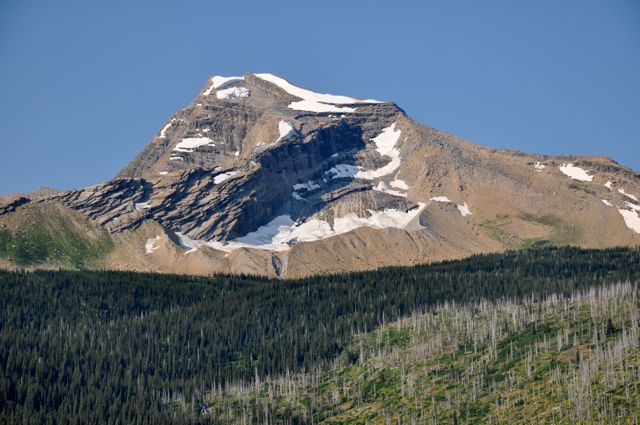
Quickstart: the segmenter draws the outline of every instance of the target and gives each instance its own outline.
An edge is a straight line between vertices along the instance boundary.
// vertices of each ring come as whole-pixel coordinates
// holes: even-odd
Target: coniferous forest
[[[505,315],[505,303],[539,302],[525,311],[548,311],[548,296],[567,297],[594,288],[625,283],[629,306],[626,314],[638,304],[633,287],[640,281],[640,252],[636,249],[585,250],[574,248],[547,248],[486,255],[428,265],[289,280],[275,280],[246,276],[197,277],[105,271],[62,271],[0,272],[0,423],[7,424],[126,424],[255,422],[316,423],[353,406],[355,414],[332,423],[374,423],[377,419],[355,409],[364,405],[363,391],[346,390],[347,383],[358,381],[352,376],[342,378],[342,387],[323,404],[309,391],[322,380],[313,371],[364,364],[365,360],[393,354],[388,342],[374,349],[363,343],[363,336],[386,332],[420,313],[452,318],[450,323],[473,323],[462,306],[476,305],[481,300],[503,303],[500,311],[477,307],[478,317],[506,317],[497,324],[486,320],[489,335],[512,338],[510,357],[488,342],[488,358],[508,362],[529,357],[524,347],[519,354],[512,332],[523,331]],[[422,411],[422,423],[430,423],[425,418],[439,418],[439,423],[484,422],[505,400],[491,401],[498,407],[471,409],[445,394],[442,407],[430,416]],[[291,405],[262,400],[260,383],[291,376],[297,393],[306,395]],[[638,339],[628,319],[608,318],[601,314],[603,342],[599,339],[596,325],[596,342],[602,344],[608,336]],[[610,410],[622,418],[626,409],[637,405],[640,368],[623,380],[627,401]],[[385,408],[384,418],[398,418],[393,412],[409,409],[403,379],[394,381],[403,394],[403,404]],[[586,403],[568,383],[566,401],[561,390],[555,396],[559,403]],[[479,381],[477,394],[494,394],[505,378],[502,373],[499,384]],[[435,340],[427,331],[439,321],[421,318],[423,342]],[[578,335],[586,334],[577,314],[557,316],[580,327]],[[411,391],[421,388],[423,398],[438,401],[428,388],[413,381]],[[548,334],[559,340],[557,347],[570,344],[547,324]],[[370,391],[373,397],[383,397],[387,380]],[[451,364],[451,386],[464,383]],[[638,363],[638,357],[625,359],[624,371]],[[393,423],[409,423],[410,414]],[[540,342],[547,344],[547,334],[542,332]],[[564,374],[550,367],[548,374]],[[535,339],[526,349],[538,346]],[[574,344],[584,344],[577,335]],[[466,344],[465,336],[455,344]],[[592,416],[576,416],[580,421]],[[326,405],[330,412],[318,410]]]

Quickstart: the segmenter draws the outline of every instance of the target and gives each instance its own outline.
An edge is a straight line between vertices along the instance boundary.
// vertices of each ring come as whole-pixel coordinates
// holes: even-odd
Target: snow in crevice
[[[152,208],[152,206],[150,203],[146,202],[142,202],[138,203],[136,203],[135,202],[134,207],[136,211],[141,211]]]
[[[612,189],[612,182],[610,181],[608,181],[603,185],[610,190]]]
[[[202,241],[194,240],[181,233],[177,233],[182,246],[192,252],[201,247],[207,247],[228,252],[242,248],[251,248],[275,251],[284,251],[290,249],[295,243],[316,241],[364,227],[369,227],[377,229],[392,228],[405,229],[416,219],[425,208],[425,204],[419,203],[417,207],[407,211],[388,209],[381,211],[368,210],[370,217],[360,217],[353,213],[335,219],[333,227],[326,220],[312,219],[302,222],[294,222],[289,215],[281,215],[254,231],[226,243],[217,241]]]
[[[355,178],[359,171],[359,167],[354,165],[346,164],[337,164],[325,172],[325,175],[330,175],[331,179],[346,178]]]
[[[572,178],[573,179],[581,181],[588,182],[592,181],[593,176],[589,175],[587,171],[579,167],[574,165],[572,162],[568,164],[564,164],[561,166],[559,166],[560,171],[564,174]]]
[[[640,233],[640,217],[638,211],[634,211],[633,209],[628,210],[622,209],[617,209],[622,216],[625,222],[626,226],[632,230],[636,233]]]
[[[274,143],[278,143],[291,137],[296,136],[297,132],[292,123],[287,121],[283,121],[281,120],[278,125],[279,133],[279,138]]]
[[[635,196],[631,194],[625,192],[624,188],[620,188],[619,187],[618,192],[624,196],[625,196],[637,202],[638,202],[638,198]]]
[[[159,136],[159,138],[166,138],[166,133],[168,129],[172,126],[175,120],[176,119],[171,119],[161,130]]]
[[[304,198],[298,194],[298,193],[294,191],[293,193],[292,191],[292,197],[297,200],[304,201]]]
[[[209,88],[203,93],[204,97],[210,95],[214,89],[221,89],[230,84],[240,81],[244,80],[244,77],[238,76],[225,77],[221,76],[215,76],[211,78],[211,84]]]
[[[227,89],[219,90],[216,93],[216,97],[219,99],[228,99],[245,98],[250,96],[250,92],[249,89],[242,87],[232,87]]]
[[[304,190],[308,191],[312,191],[321,187],[317,184],[310,180],[305,183],[301,183],[295,184],[293,185],[293,189],[296,191]]]
[[[170,160],[174,161],[178,160],[180,161],[184,161],[184,158],[179,156],[172,156],[171,155]]]
[[[546,166],[540,162],[536,162],[534,166],[534,167],[536,170],[536,171],[540,172],[547,167]]]
[[[185,138],[174,147],[172,151],[191,153],[197,148],[203,146],[215,146],[215,143],[210,138],[206,137],[196,137],[194,138]]]
[[[600,200],[607,206],[608,206],[610,207],[614,205],[609,201],[604,199]]]
[[[365,100],[356,99],[351,97],[327,94],[322,94],[298,87],[290,83],[284,79],[268,73],[255,74],[258,78],[276,85],[287,93],[302,100],[296,101],[289,104],[288,108],[296,110],[315,112],[347,112],[345,113],[355,112],[355,108],[349,107],[339,107],[334,105],[366,103],[382,103],[378,101],[369,99]]]
[[[214,182],[215,184],[219,184],[229,179],[239,173],[237,172],[239,171],[231,171],[219,174],[214,177]]]
[[[164,176],[168,174],[168,172],[166,171],[162,171],[158,173],[160,174],[158,175]]]
[[[154,238],[149,239],[146,241],[145,248],[147,254],[151,254],[154,251],[160,248],[160,246],[155,246],[156,242],[160,241],[161,237],[159,235]]]
[[[380,153],[381,156],[385,156],[391,158],[391,161],[382,167],[374,170],[363,171],[359,171],[356,177],[370,180],[382,177],[392,173],[398,169],[401,165],[400,152],[398,148],[397,150],[396,144],[401,134],[401,130],[396,130],[396,123],[393,123],[390,127],[384,128],[379,135],[372,139],[376,146],[376,151]]]

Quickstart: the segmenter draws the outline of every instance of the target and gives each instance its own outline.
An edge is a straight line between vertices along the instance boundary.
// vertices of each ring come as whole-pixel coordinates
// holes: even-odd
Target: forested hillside
[[[627,249],[595,250],[556,248],[478,256],[463,260],[409,268],[397,268],[285,281],[239,276],[196,277],[115,272],[70,272],[66,271],[0,272],[0,423],[212,423],[217,404],[212,405],[211,414],[200,416],[200,409],[234,388],[282,376],[308,376],[300,373],[339,365],[360,374],[368,360],[393,355],[395,343],[368,346],[360,343],[368,332],[389,332],[388,323],[434,310],[440,318],[472,310],[450,311],[442,305],[467,305],[483,300],[543,298],[551,294],[566,295],[595,286],[640,281],[640,251]],[[465,409],[469,397],[486,397],[486,387],[472,393],[465,387],[452,396],[438,418],[461,420],[484,417]],[[326,414],[286,407],[288,413],[278,416],[265,405],[270,418],[303,423],[329,417],[337,412],[334,404]],[[403,349],[430,338],[431,326],[421,326],[415,335],[404,325],[398,325]],[[550,315],[550,326],[533,339],[519,343],[513,355],[520,359],[545,335],[558,336]],[[504,349],[496,347],[487,355],[477,346],[480,358],[468,359],[479,367],[504,359]],[[357,391],[338,392],[334,401],[347,404],[345,413],[362,406]],[[431,390],[420,375],[415,373],[418,398],[445,396],[441,389]],[[607,335],[621,335],[631,325],[621,317],[613,319]],[[519,329],[501,323],[493,340],[497,344]],[[450,334],[455,344],[463,345],[462,359],[469,353],[468,336]],[[453,372],[466,364],[452,359],[452,376],[463,377]],[[388,405],[385,412],[400,411],[400,405]],[[344,380],[357,388],[358,377]],[[503,385],[504,375],[501,371],[495,385]],[[354,410],[352,418],[366,418]],[[306,385],[297,392],[314,391]],[[491,315],[487,306],[480,314]]]

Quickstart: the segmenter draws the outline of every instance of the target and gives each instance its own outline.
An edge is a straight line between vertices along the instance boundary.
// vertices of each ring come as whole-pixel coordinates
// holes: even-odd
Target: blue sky
[[[604,155],[640,171],[640,1],[516,1],[296,1],[53,1],[1,0],[0,5],[0,194],[33,190],[42,185],[64,189],[85,186],[110,179],[135,156],[175,111],[189,103],[210,75],[236,75],[247,71],[276,73],[301,86],[322,92],[396,101],[413,119],[484,145],[534,153]]]

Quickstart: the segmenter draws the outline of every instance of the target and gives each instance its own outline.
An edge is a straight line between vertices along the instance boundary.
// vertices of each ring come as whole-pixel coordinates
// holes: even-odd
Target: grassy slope
[[[543,423],[637,423],[640,410],[640,394],[639,303],[636,290],[628,284],[614,286],[565,299],[547,299],[541,302],[485,304],[463,307],[445,306],[432,313],[418,314],[357,337],[351,346],[330,366],[313,373],[300,374],[249,384],[239,384],[225,391],[215,391],[210,394],[211,415],[224,422],[291,422],[339,424],[408,423],[529,423],[533,418]]]
[[[82,268],[89,267],[111,250],[113,245],[109,236],[87,218],[80,214],[55,204],[41,204],[22,209],[9,216],[1,217],[0,226],[0,258],[4,259],[17,266],[26,267],[43,264],[53,265],[72,268]]]

